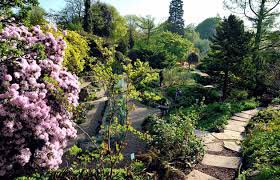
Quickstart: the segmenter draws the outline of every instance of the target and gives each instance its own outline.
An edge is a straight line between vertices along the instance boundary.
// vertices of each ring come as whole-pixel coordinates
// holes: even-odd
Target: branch
[[[268,10],[265,14],[266,15],[274,9],[280,4],[280,0],[278,0],[278,1],[272,8]]]
[[[246,17],[251,21],[256,21],[257,19],[247,15],[246,13],[247,3],[245,1],[245,4],[243,5],[245,5],[243,14],[246,16],[244,17]]]
[[[258,17],[260,16],[255,12],[255,10],[253,8],[251,0],[249,0],[249,6],[252,12]]]

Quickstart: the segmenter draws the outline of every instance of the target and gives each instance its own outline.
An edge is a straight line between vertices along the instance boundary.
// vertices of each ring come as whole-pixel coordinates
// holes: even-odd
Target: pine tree
[[[181,0],[172,0],[170,4],[170,8],[169,13],[170,15],[168,20],[169,26],[169,31],[176,33],[180,35],[184,35],[184,22],[183,17],[184,13],[183,6],[183,1]]]
[[[244,25],[242,20],[239,20],[235,15],[229,15],[228,19],[224,19],[220,26],[217,29],[217,33],[212,41],[211,50],[209,54],[209,58],[205,59],[206,69],[213,74],[210,74],[218,79],[222,76],[222,82],[221,84],[223,92],[224,101],[229,93],[229,86],[232,82],[230,77],[234,77],[238,79],[238,77],[242,77],[242,75],[247,76],[245,75],[248,70],[247,64],[251,64],[247,62],[250,51],[250,42],[252,35],[251,33],[245,31]]]

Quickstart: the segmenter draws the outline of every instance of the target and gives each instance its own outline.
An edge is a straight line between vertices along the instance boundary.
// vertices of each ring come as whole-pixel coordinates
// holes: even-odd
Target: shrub
[[[43,34],[38,25],[30,30],[23,26],[19,27],[15,26],[8,26],[0,33],[0,54],[1,58],[0,65],[0,120],[0,176],[12,176],[19,171],[37,169],[56,169],[62,161],[63,149],[67,144],[67,140],[76,136],[76,131],[71,120],[71,112],[78,104],[78,99],[79,89],[77,77],[68,72],[61,66],[63,59],[63,53],[66,47],[66,44],[61,37],[56,38],[50,33]]]
[[[279,163],[280,161],[279,156],[280,148],[279,144],[280,134],[280,111],[273,109],[267,109],[259,112],[257,116],[251,119],[250,123],[247,130],[247,135],[245,140],[242,144],[244,163],[244,170],[245,170],[242,174],[243,178],[244,176],[250,179],[274,179],[280,176],[280,172]]]
[[[150,117],[146,123],[146,127],[152,135],[153,138],[152,145],[156,147],[160,152],[161,158],[166,161],[170,162],[174,162],[179,161],[183,163],[185,168],[192,164],[196,162],[202,157],[203,147],[200,141],[196,137],[194,133],[194,127],[191,119],[181,114],[179,115],[173,115],[173,114],[165,119],[161,119],[156,117]]]

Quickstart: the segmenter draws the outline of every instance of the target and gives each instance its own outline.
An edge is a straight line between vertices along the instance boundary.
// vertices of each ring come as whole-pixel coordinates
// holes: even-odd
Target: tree
[[[260,0],[256,1],[248,0],[225,0],[224,2],[227,7],[232,10],[237,11],[242,14],[250,21],[251,21],[256,32],[254,36],[253,53],[253,59],[256,67],[255,76],[255,83],[256,81],[255,90],[255,95],[261,95],[264,90],[263,85],[264,87],[264,82],[263,78],[266,72],[264,70],[267,63],[262,53],[265,50],[269,47],[274,46],[279,46],[279,44],[274,44],[274,42],[268,45],[263,43],[265,41],[270,29],[274,27],[276,17],[279,16],[278,8],[280,3],[280,0]]]
[[[128,45],[129,49],[132,49],[134,47],[135,39],[135,34],[137,26],[137,21],[138,17],[134,15],[127,15],[126,17],[125,15],[126,23],[128,26]]]
[[[174,33],[176,33],[180,35],[184,35],[184,22],[183,17],[184,13],[183,6],[183,1],[181,0],[172,0],[170,4],[169,14],[170,14],[169,18],[168,19],[169,26],[169,30]]]
[[[242,20],[237,19],[234,15],[230,15],[227,19],[225,19],[221,22],[221,26],[218,27],[216,36],[214,36],[211,47],[211,50],[209,54],[209,58],[205,60],[205,64],[207,64],[208,71],[216,72],[216,75],[219,77],[222,73],[223,81],[222,86],[223,96],[224,101],[229,93],[228,87],[230,83],[230,76],[235,75],[233,76],[240,77],[242,72],[239,71],[243,69],[243,65],[246,64],[246,58],[250,52],[250,46],[251,34],[245,31],[244,25]]]
[[[187,61],[188,59],[189,69],[191,68],[191,65],[197,65],[199,62],[199,55],[197,53],[193,52],[191,54],[190,52],[190,56],[189,54]]]
[[[42,25],[44,25],[47,21],[45,19],[46,13],[44,9],[38,6],[33,6],[30,11],[29,11],[27,16],[24,20],[24,23],[29,26]]]
[[[204,20],[204,21],[199,24],[198,25],[195,30],[199,33],[201,38],[204,39],[211,39],[216,33],[216,29],[218,26],[221,20],[219,17],[211,17],[213,18],[208,18]]]
[[[38,25],[30,30],[23,26],[18,27],[13,25],[4,28],[0,35],[0,67],[0,120],[0,175],[1,179],[12,179],[20,172],[31,173],[35,170],[45,170],[58,168],[62,161],[63,150],[67,145],[68,140],[75,137],[77,132],[71,119],[73,109],[78,105],[78,100],[79,88],[77,76],[73,75],[65,70],[61,65],[63,61],[63,56],[66,44],[61,37],[55,37],[50,33],[44,33]]]
[[[117,10],[114,7],[104,3],[100,3],[99,1],[91,5],[89,17],[90,21],[89,22],[90,32],[98,36],[107,38],[111,38],[113,41],[118,42],[121,38],[125,37],[127,32],[127,28],[125,20],[123,17],[121,17]]]
[[[147,42],[149,43],[150,38],[153,31],[155,27],[155,23],[154,22],[155,20],[156,19],[150,16],[145,16],[147,17],[141,17],[137,18],[137,20],[136,24],[142,31],[146,36],[147,38]]]
[[[86,32],[90,32],[90,15],[91,1],[89,0],[84,0],[85,13],[84,14],[84,20],[83,27]]]
[[[4,15],[4,17],[7,17],[7,15],[15,15],[14,11],[12,11],[12,8],[19,8],[19,12],[21,13],[16,15],[17,19],[20,20],[24,18],[26,18],[26,16],[28,12],[31,8],[33,6],[37,6],[39,4],[38,1],[39,0],[1,0],[0,5],[0,15]],[[9,14],[6,13],[9,12]]]

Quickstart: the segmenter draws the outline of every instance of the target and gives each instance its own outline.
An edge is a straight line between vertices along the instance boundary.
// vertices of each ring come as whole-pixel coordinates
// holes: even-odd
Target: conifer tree
[[[176,33],[180,35],[184,35],[184,22],[183,17],[184,13],[183,6],[183,1],[181,0],[172,0],[170,4],[169,14],[170,14],[168,21],[169,25],[169,31]]]
[[[226,19],[224,19],[220,26],[217,29],[217,33],[213,40],[212,39],[211,51],[209,54],[209,58],[205,59],[205,64],[207,64],[207,68],[209,72],[214,73],[210,75],[214,75],[218,79],[222,76],[222,83],[221,83],[223,94],[224,101],[229,93],[229,86],[231,82],[232,84],[230,77],[241,77],[248,68],[247,64],[251,64],[246,61],[250,58],[247,58],[250,53],[250,41],[252,36],[251,33],[245,31],[244,25],[242,20],[239,20],[235,15],[231,15]]]

